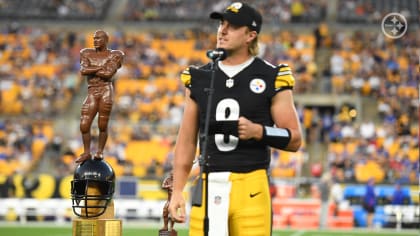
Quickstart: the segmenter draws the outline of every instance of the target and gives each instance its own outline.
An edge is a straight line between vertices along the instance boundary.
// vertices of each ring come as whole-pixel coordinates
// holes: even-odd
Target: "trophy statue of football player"
[[[165,235],[172,236],[177,236],[177,232],[174,228],[174,221],[170,219],[169,214],[169,208],[168,210],[170,200],[172,195],[173,183],[173,174],[171,171],[167,178],[166,177],[162,183],[162,188],[167,191],[168,197],[167,195],[167,200],[164,206],[163,211],[163,216],[164,224],[163,228],[159,230],[159,236],[167,236]],[[169,225],[170,222],[170,227]]]
[[[88,93],[83,103],[81,110],[80,125],[80,129],[82,136],[84,152],[76,159],[76,163],[80,163],[92,157],[90,149],[91,147],[91,124],[98,113],[98,126],[99,130],[98,145],[97,151],[93,157],[96,159],[103,159],[103,152],[108,135],[108,123],[112,108],[114,96],[112,78],[117,71],[122,65],[124,54],[121,50],[112,50],[107,47],[109,36],[104,30],[98,30],[93,34],[94,48],[85,48],[80,51],[80,73],[86,77],[88,86]]]

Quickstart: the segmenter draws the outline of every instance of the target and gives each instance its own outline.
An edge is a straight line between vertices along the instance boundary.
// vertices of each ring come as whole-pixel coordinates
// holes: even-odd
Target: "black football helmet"
[[[74,214],[80,217],[87,218],[97,217],[103,214],[112,198],[114,193],[115,183],[115,174],[113,169],[107,162],[102,159],[94,159],[89,159],[83,162],[75,169],[74,178],[71,182],[71,188],[72,206]]]

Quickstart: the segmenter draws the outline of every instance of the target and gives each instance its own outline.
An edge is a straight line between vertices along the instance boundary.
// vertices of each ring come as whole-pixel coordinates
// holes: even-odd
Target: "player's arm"
[[[253,122],[244,117],[239,117],[238,128],[239,138],[244,140],[252,138],[260,141],[271,147],[289,151],[297,151],[301,144],[302,135],[300,125],[294,104],[292,91],[295,81],[290,68],[286,63],[278,66],[278,72],[275,81],[275,90],[277,91],[275,95],[272,99],[272,104],[270,109],[272,118],[275,124],[275,127],[264,126]]]
[[[290,138],[288,143],[283,150],[290,151],[296,151],[301,147],[302,136],[300,124],[296,109],[294,103],[293,95],[291,90],[285,90],[278,93],[274,96],[272,103],[271,110],[273,120],[277,128],[272,128],[275,129],[288,131],[289,138]],[[263,140],[269,134],[266,134],[267,130],[263,130]],[[262,128],[266,129],[269,127],[264,127]]]
[[[110,79],[122,65],[124,54],[122,51],[117,50],[113,50],[110,57],[104,65],[100,70],[96,72],[96,75],[102,78]]]
[[[295,84],[295,80],[293,76],[291,68],[286,64],[281,64],[277,67],[278,70],[275,81],[275,88],[277,92],[275,96],[272,98],[271,115],[275,125],[275,127],[270,127],[264,126],[261,140],[271,147],[277,148],[288,151],[296,151],[300,148],[302,137],[301,129],[298,117],[294,103],[293,94],[292,90]]]
[[[179,130],[175,148],[175,153],[173,167],[173,191],[169,209],[173,219],[178,222],[185,222],[185,201],[183,197],[183,191],[186,184],[195,158],[198,135],[198,106],[190,97],[190,90],[186,89],[185,101],[183,118]]]
[[[278,70],[275,81],[275,90],[277,91],[276,95],[272,98],[271,115],[275,125],[275,127],[271,127],[263,126],[263,132],[261,140],[271,147],[277,148],[288,151],[297,151],[300,147],[302,138],[301,129],[297,113],[295,108],[292,90],[295,84],[295,80],[293,76],[291,68],[286,64],[281,64],[277,67]]]
[[[87,49],[82,49],[80,52],[80,73],[83,75],[93,75],[101,69],[103,67],[98,66],[94,66],[90,64],[90,60],[88,58],[91,51],[91,49],[85,48]]]

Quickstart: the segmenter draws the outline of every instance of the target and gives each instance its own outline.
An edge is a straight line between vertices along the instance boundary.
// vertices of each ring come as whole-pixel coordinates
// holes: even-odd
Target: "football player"
[[[186,87],[184,113],[176,142],[173,175],[173,191],[169,207],[171,216],[177,222],[186,222],[185,200],[182,193],[186,184],[195,157],[197,140],[201,141],[199,150],[203,149],[204,130],[206,112],[210,112],[206,167],[208,172],[208,193],[204,188],[202,194],[208,194],[208,202],[193,206],[190,213],[190,235],[204,235],[204,206],[208,203],[209,235],[264,236],[271,235],[271,202],[267,169],[270,161],[270,147],[291,151],[297,151],[301,144],[301,130],[292,93],[295,82],[290,67],[284,64],[275,66],[258,57],[258,36],[261,30],[262,20],[261,14],[248,4],[237,2],[227,7],[223,12],[212,12],[209,17],[220,21],[217,32],[217,48],[225,49],[227,56],[224,60],[215,60],[219,69],[215,71],[214,89],[211,110],[207,110],[208,95],[205,91],[209,88],[212,74],[211,63],[198,68],[190,67],[182,72],[181,78]]]

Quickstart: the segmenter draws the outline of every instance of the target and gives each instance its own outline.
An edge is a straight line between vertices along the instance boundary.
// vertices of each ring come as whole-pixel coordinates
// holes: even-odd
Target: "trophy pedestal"
[[[115,219],[74,219],[73,222],[73,231],[72,236],[122,236],[122,221]]]
[[[172,229],[173,230],[165,230],[161,229],[160,231],[159,229],[159,236],[176,236],[178,235],[176,230]]]
[[[122,220],[114,219],[114,201],[112,200],[109,204],[105,211],[101,216],[94,218],[82,218],[74,219],[73,222],[72,232],[72,236],[122,236]]]

